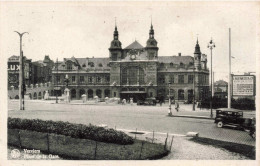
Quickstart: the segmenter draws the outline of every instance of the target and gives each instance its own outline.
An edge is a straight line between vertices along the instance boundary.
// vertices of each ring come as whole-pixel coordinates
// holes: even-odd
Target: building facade
[[[32,59],[28,59],[24,56],[23,55],[24,71],[24,81],[25,85],[29,86],[32,84],[37,84],[51,82],[52,80],[52,69],[54,65],[54,62],[46,55],[44,59],[45,60],[33,62],[32,63]],[[16,56],[14,55],[9,58],[8,59],[8,89],[13,89],[11,88],[17,89],[19,85],[19,73],[20,67],[19,60],[20,56]]]
[[[139,42],[135,41],[124,49],[119,39],[119,34],[116,25],[114,30],[113,39],[110,44],[109,51],[109,57],[105,58],[66,58],[61,62],[56,63],[52,71],[53,77],[52,78],[53,83],[57,88],[59,94],[63,93],[66,85],[65,81],[66,74],[68,77],[68,87],[71,92],[71,99],[80,99],[83,94],[86,94],[88,99],[94,98],[96,95],[100,98],[113,97],[124,99],[128,99],[133,98],[135,101],[153,97],[159,98],[163,100],[168,98],[170,93],[171,98],[182,101],[187,100],[192,100],[194,89],[195,91],[195,97],[197,100],[207,96],[209,91],[209,72],[207,66],[207,59],[206,55],[201,53],[198,39],[195,48],[194,56],[182,56],[180,52],[178,56],[163,56],[158,54],[159,47],[158,49],[156,38],[155,40],[153,25],[151,25],[147,42],[144,48]]]

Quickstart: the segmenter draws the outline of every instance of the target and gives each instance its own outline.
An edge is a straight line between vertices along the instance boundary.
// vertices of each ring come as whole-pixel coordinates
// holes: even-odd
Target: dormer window
[[[68,61],[66,65],[67,65],[67,70],[72,70],[72,62]]]
[[[86,64],[83,64],[82,67],[86,67]]]
[[[171,61],[170,66],[171,67],[173,67],[173,63]]]
[[[102,63],[99,63],[98,67],[99,65],[99,67],[103,67]]]
[[[160,67],[164,67],[164,63],[160,63]]]
[[[181,61],[180,66],[180,67],[184,67],[184,65]]]
[[[89,62],[88,64],[90,67],[94,67],[94,63],[93,62]]]

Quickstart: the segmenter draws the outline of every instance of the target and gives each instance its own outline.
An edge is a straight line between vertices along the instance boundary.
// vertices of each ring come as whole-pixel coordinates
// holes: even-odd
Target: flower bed
[[[74,124],[72,123],[59,121],[55,122],[50,120],[46,121],[38,119],[28,119],[12,118],[8,118],[8,129],[18,129],[34,131],[41,132],[49,133],[53,133],[62,135],[69,136],[73,138],[86,139],[103,142],[119,144],[125,145],[129,144],[133,144],[134,142],[133,138],[129,136],[123,132],[114,130],[115,129],[106,129],[102,127],[98,127],[93,125]]]

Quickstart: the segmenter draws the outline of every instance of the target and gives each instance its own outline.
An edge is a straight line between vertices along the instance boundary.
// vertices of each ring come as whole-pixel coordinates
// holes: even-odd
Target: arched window
[[[103,67],[102,63],[99,63],[98,67],[99,65],[99,67]]]
[[[132,67],[124,68],[122,71],[122,84],[126,84],[128,83],[130,85],[136,85],[137,83],[142,84],[144,84],[144,70],[142,68],[134,66],[130,66]]]
[[[170,66],[171,67],[173,67],[173,63],[171,61]]]
[[[184,67],[184,65],[181,61],[180,66],[180,67]]]

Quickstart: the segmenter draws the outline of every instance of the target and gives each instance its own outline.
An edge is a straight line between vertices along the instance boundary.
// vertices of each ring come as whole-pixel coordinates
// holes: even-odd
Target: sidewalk
[[[214,120],[214,119],[216,115],[216,109],[212,109],[212,111],[213,117],[210,117],[211,113],[211,110],[209,109],[201,108],[197,108],[197,106],[193,112],[192,105],[193,104],[180,104],[180,108],[178,112],[175,109],[174,104],[172,107],[172,116],[170,117],[181,117],[192,118],[205,119]],[[251,110],[241,110],[239,111],[243,111],[243,116],[247,118],[255,117],[255,111]]]

